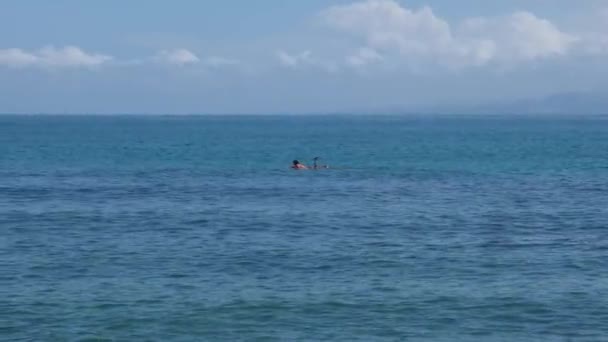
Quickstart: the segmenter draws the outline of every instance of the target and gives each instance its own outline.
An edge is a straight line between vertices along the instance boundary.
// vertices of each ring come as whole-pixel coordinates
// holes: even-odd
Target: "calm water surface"
[[[0,339],[10,341],[289,341],[608,341],[608,121],[601,117],[400,117],[380,116],[274,117],[0,116]],[[309,163],[316,155],[333,168],[319,171],[292,171],[287,168],[293,158]]]

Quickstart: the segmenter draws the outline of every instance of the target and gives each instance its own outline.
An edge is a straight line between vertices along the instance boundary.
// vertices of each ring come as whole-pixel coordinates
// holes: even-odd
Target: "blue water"
[[[0,340],[12,341],[400,341],[608,341],[608,119],[600,117],[331,116],[313,117],[274,117],[0,116]],[[316,155],[333,168],[316,171],[295,171],[287,169],[294,157],[309,164]]]

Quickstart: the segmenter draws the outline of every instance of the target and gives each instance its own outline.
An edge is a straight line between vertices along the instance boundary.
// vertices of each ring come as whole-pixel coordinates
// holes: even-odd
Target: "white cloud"
[[[290,54],[284,51],[278,51],[277,54],[279,61],[283,66],[290,67],[296,67],[305,64],[310,64],[312,60],[311,59],[311,51],[304,51],[298,54]]]
[[[346,60],[347,64],[353,67],[364,67],[371,64],[375,64],[383,61],[383,57],[375,50],[370,48],[365,47],[358,50],[355,54],[348,56]]]
[[[159,62],[168,64],[173,65],[182,66],[199,63],[200,59],[192,52],[186,49],[176,49],[174,50],[165,50],[161,51],[156,55],[154,59]]]
[[[465,44],[473,38],[479,41],[491,42],[493,49],[493,57],[497,59],[520,60],[532,60],[552,56],[566,54],[578,38],[572,35],[562,32],[548,20],[539,18],[528,12],[517,12],[508,16],[499,18],[487,18],[467,19],[462,26],[462,32],[463,38],[461,44]]]
[[[201,67],[214,69],[238,65],[242,64],[239,60],[217,56],[201,57],[186,49],[176,49],[174,50],[162,50],[152,57],[152,60],[160,63],[178,66],[194,65],[196,64],[201,66]]]
[[[52,47],[45,48],[40,51],[40,57],[43,63],[51,66],[62,67],[80,66],[87,67],[97,66],[114,59],[111,57],[106,55],[96,54],[88,54],[77,47],[69,46],[62,49],[56,49]]]
[[[428,7],[414,10],[404,7],[394,0],[368,0],[345,5],[331,7],[321,13],[321,17],[328,26],[338,31],[346,33],[363,40],[368,47],[380,54],[394,54],[405,60],[430,61],[450,66],[482,65],[494,62],[516,62],[533,60],[566,54],[577,40],[575,36],[560,31],[553,23],[527,12],[517,12],[504,17],[471,18],[458,25],[452,25],[447,21],[439,17]],[[349,63],[362,63],[361,59],[350,57]]]
[[[12,48],[10,49],[4,49],[0,50],[0,65],[11,67],[23,67],[35,64],[39,60],[35,55],[26,52],[20,49]]]
[[[0,49],[0,66],[4,66],[13,68],[36,67],[61,68],[78,67],[95,67],[103,64],[113,59],[113,57],[107,55],[86,53],[80,48],[72,46],[67,46],[63,48],[46,47],[34,52],[30,52],[15,48],[5,49]]]
[[[195,64],[199,64],[208,68],[219,68],[229,66],[240,65],[239,60],[216,56],[212,56],[202,59],[190,51],[185,49],[165,50],[159,52],[152,56],[144,58],[135,58],[123,60],[117,60],[110,56],[102,54],[88,53],[77,47],[71,46],[67,46],[63,48],[47,47],[34,51],[28,51],[18,48],[0,49],[0,67],[19,68],[33,67],[46,68],[73,68],[82,67],[89,68],[96,67],[111,61],[113,66],[120,66],[124,67],[145,65],[151,63],[159,63],[180,66]]]
[[[390,0],[371,0],[363,2],[359,2],[348,5],[331,7],[322,13],[323,18],[333,28],[365,38],[370,46],[378,48],[398,48],[403,53],[425,53],[451,41],[451,32],[448,24],[435,16],[430,8],[425,7],[418,11],[412,11],[401,6],[397,2]]]

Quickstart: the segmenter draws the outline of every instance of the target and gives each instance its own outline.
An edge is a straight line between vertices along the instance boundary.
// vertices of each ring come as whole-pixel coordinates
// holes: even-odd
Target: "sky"
[[[7,0],[0,2],[0,113],[152,113],[157,114],[340,113],[458,106],[510,101],[576,92],[608,93],[608,0],[312,0],[298,1],[276,0],[203,0],[149,1]]]

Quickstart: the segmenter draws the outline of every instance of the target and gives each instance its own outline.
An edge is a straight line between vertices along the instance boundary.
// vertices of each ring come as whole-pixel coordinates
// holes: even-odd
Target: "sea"
[[[608,117],[583,115],[543,116],[521,115],[375,115],[264,116],[28,115],[0,115],[0,341],[608,341]],[[311,166],[314,156],[328,169],[291,170],[292,159]]]

